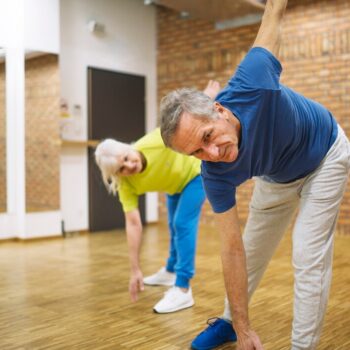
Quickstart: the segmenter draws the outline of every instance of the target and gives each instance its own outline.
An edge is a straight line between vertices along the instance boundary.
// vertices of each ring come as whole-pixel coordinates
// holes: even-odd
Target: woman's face
[[[140,153],[138,151],[134,150],[130,150],[121,155],[118,158],[118,163],[121,164],[118,173],[119,176],[128,176],[133,175],[139,173],[143,170],[142,158]]]

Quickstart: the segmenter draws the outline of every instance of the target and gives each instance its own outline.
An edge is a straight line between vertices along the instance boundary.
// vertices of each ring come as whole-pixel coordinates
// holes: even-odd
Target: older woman
[[[122,143],[112,139],[107,139],[99,144],[95,153],[96,161],[100,169],[104,182],[112,193],[118,192],[125,216],[131,271],[129,290],[132,300],[136,302],[138,292],[144,290],[144,283],[150,285],[163,285],[172,286],[154,307],[154,311],[160,313],[167,313],[177,311],[194,305],[190,283],[195,271],[195,254],[198,226],[201,210],[205,197],[200,176],[200,161],[193,157],[185,156],[165,147],[160,134],[161,130],[157,129],[138,140],[134,145]],[[169,255],[165,266],[153,275],[143,278],[139,262],[139,253],[141,244],[142,226],[138,205],[138,196],[147,192],[156,192],[154,191],[167,193],[168,222],[170,234]]]

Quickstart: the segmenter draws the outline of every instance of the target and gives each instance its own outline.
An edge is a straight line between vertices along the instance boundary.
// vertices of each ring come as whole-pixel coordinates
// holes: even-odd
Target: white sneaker
[[[192,291],[190,287],[187,292],[183,292],[179,287],[175,287],[170,288],[165,294],[164,292],[164,297],[154,306],[153,310],[157,313],[169,313],[188,308],[194,305],[194,300],[192,296]]]
[[[166,271],[165,267],[162,267],[159,271],[152,275],[145,277],[143,280],[145,285],[158,285],[173,286],[175,282],[175,273],[171,273],[167,271]]]

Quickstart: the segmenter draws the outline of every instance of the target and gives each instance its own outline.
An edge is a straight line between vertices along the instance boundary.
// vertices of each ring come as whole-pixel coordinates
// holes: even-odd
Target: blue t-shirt
[[[221,213],[227,211],[235,205],[236,187],[254,176],[266,176],[275,182],[286,183],[302,178],[316,169],[336,139],[337,133],[337,123],[328,110],[318,103],[309,99],[282,85],[279,81],[282,68],[280,63],[267,49],[256,47],[249,51],[226,87],[217,95],[216,100],[233,113],[241,123],[241,136],[238,157],[233,163],[202,161],[202,175],[207,195],[214,212]]]

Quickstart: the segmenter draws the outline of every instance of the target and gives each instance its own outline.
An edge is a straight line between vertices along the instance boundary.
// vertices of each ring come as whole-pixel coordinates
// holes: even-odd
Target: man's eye
[[[124,159],[124,161],[128,161],[128,156],[125,156]]]
[[[206,142],[207,142],[211,139],[210,138],[212,132],[209,132],[205,135],[204,140]]]

